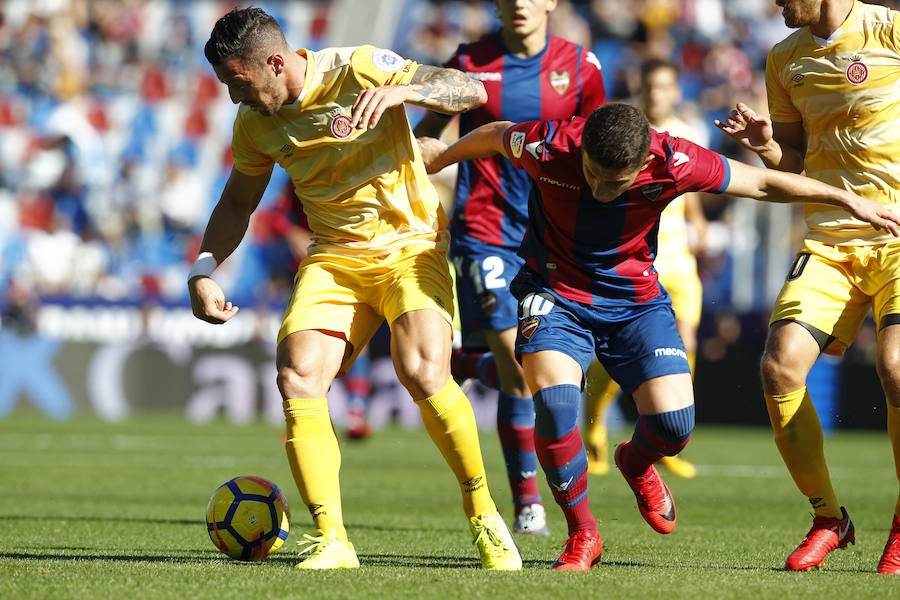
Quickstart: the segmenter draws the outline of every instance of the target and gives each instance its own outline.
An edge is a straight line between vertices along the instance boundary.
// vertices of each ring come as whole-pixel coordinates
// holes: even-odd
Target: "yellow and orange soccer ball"
[[[214,545],[231,558],[242,561],[256,561],[263,560],[282,546],[288,536],[290,525],[289,507],[284,495],[277,485],[265,478],[254,476],[238,476],[224,483],[215,490],[207,505],[206,516],[208,534]]]

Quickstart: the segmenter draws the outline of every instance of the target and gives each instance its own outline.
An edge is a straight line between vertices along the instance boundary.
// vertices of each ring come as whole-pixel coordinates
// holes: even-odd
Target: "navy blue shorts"
[[[475,244],[453,255],[452,260],[456,273],[456,283],[461,329],[464,339],[469,333],[481,330],[501,331],[515,327],[517,323],[517,300],[510,292],[509,285],[524,262],[514,250],[487,244]]]
[[[563,298],[541,284],[537,277],[524,270],[511,288],[519,300],[518,318],[519,324],[516,346],[516,355],[547,350],[559,351],[579,362],[585,374],[595,355],[626,394],[630,394],[640,385],[650,379],[670,374],[691,373],[683,343],[675,324],[675,316],[667,294],[648,304],[633,304],[611,308],[588,305]]]

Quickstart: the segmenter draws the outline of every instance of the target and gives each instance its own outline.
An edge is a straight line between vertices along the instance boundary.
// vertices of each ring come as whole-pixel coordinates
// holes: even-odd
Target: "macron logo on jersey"
[[[373,50],[372,58],[373,64],[379,70],[387,73],[391,73],[399,70],[405,66],[406,62],[402,57],[390,50],[380,49]]]
[[[482,81],[495,81],[497,82],[502,81],[502,73],[498,72],[478,72],[466,71],[466,74],[474,79]]]
[[[654,351],[654,356],[658,357],[665,356],[677,356],[683,358],[687,361],[687,356],[684,350],[677,348],[656,348]]]

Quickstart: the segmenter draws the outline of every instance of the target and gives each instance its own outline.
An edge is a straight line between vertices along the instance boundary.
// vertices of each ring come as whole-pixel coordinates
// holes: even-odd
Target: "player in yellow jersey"
[[[445,217],[425,169],[403,107],[405,102],[453,114],[481,105],[486,98],[482,84],[455,70],[417,64],[390,51],[369,46],[293,51],[276,20],[259,8],[230,11],[216,22],[204,53],[235,104],[239,103],[232,139],[234,166],[211,218],[188,283],[194,316],[212,323],[225,323],[239,311],[209,275],[236,249],[261,198],[276,163],[290,175],[308,218],[313,243],[298,272],[278,337],[276,364],[286,420],[286,451],[296,485],[318,531],[307,537],[301,569],[356,568],[360,563],[344,527],[339,483],[340,453],[325,397],[334,378],[343,375],[385,318],[391,327],[391,353],[398,377],[419,406],[426,429],[459,481],[465,511],[484,569],[520,570],[521,558],[489,492],[471,404],[450,376],[453,294],[446,254]]]
[[[498,390],[496,426],[512,496],[514,512],[513,532],[528,535],[549,535],[545,510],[538,484],[538,462],[534,442],[535,404],[515,355],[517,303],[508,286],[523,261],[517,253],[527,221],[529,198],[532,186],[527,174],[511,167],[507,159],[495,156],[461,163],[457,172],[450,226],[452,241],[449,254],[454,267],[462,337],[460,347],[451,360],[451,368],[458,379],[476,378],[488,384],[482,372],[493,371],[496,381],[489,386]],[[601,67],[595,56],[587,49],[548,32],[557,0],[494,0],[500,27],[471,43],[462,43],[444,65],[458,68],[486,83],[487,103],[456,120],[461,136],[483,123],[498,120],[518,121],[585,116],[606,100]],[[451,122],[446,115],[428,112],[414,129],[417,136],[439,138]]]
[[[696,258],[689,242],[688,223],[693,228],[698,242],[696,248],[703,248],[707,225],[698,193],[689,193],[680,196],[668,205],[660,216],[657,249],[654,265],[659,274],[659,281],[671,297],[678,331],[683,340],[692,372],[696,362],[697,334],[702,308],[702,287],[697,268]],[[654,129],[668,132],[675,137],[682,137],[702,146],[708,146],[708,134],[678,118],[676,110],[682,99],[677,66],[663,59],[650,57],[641,66],[640,106]],[[608,438],[606,420],[609,408],[620,392],[618,384],[610,377],[596,359],[588,370],[585,392],[584,437],[590,473],[601,475],[609,473]],[[676,455],[664,457],[658,462],[676,476],[689,478],[695,476],[696,468],[692,463]]]
[[[854,526],[835,494],[824,456],[822,428],[806,386],[807,375],[820,353],[840,355],[853,341],[863,320],[871,309],[878,327],[876,366],[887,401],[887,428],[900,478],[900,242],[834,208],[815,204],[805,207],[808,232],[775,305],[761,365],[766,404],[779,450],[798,489],[809,499],[814,511],[813,525],[798,548],[787,557],[785,569],[802,572],[821,566],[829,552],[855,542]],[[766,80],[770,116],[765,118],[741,103],[718,126],[750,150],[755,151],[768,167],[805,174],[900,210],[900,171],[897,164],[900,146],[900,13],[885,7],[848,0],[777,0],[787,26],[798,30],[774,46],[767,57]],[[889,537],[876,570],[880,573],[900,574],[900,504],[897,498]]]

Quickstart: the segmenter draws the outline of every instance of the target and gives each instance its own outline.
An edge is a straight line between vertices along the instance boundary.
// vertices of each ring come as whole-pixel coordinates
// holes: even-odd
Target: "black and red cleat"
[[[631,442],[627,441],[617,445],[615,452],[615,462],[621,473],[631,488],[635,495],[640,513],[646,522],[657,532],[663,534],[670,534],[676,526],[676,510],[673,498],[667,486],[653,465],[649,467],[645,473],[637,477],[630,477],[623,468],[621,455],[624,450]]]

